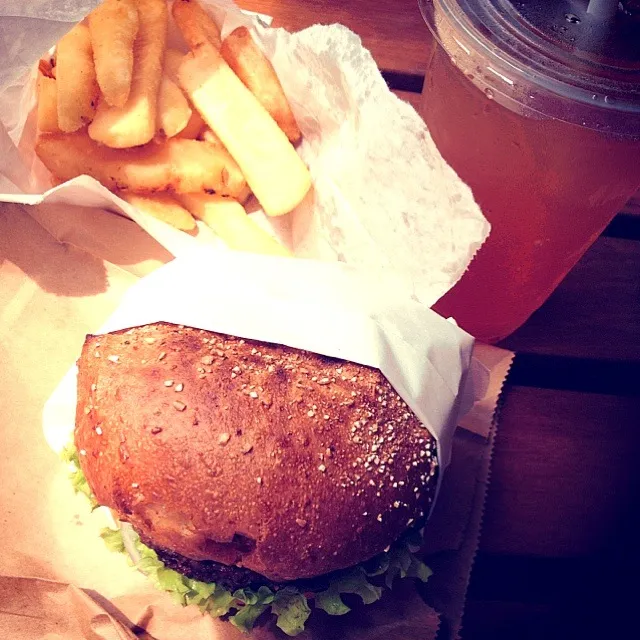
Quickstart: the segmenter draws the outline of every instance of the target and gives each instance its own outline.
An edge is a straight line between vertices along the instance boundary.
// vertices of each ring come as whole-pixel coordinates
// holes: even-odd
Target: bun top
[[[180,326],[159,323],[104,335],[87,337],[80,357],[75,441],[83,471],[99,503],[113,509],[121,520],[129,521],[147,543],[196,560],[209,560],[245,567],[277,582],[312,577],[357,564],[381,552],[428,511],[435,489],[438,470],[435,441],[378,370],[299,350]]]

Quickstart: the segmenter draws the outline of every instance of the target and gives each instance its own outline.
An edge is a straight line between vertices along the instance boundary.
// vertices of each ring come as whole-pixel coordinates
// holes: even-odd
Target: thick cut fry
[[[255,223],[246,213],[243,207],[234,199],[217,195],[197,194],[183,194],[177,198],[195,217],[205,222],[231,249],[277,256],[290,257],[291,252]]]
[[[58,125],[62,131],[71,132],[78,130],[93,119],[99,90],[96,80],[90,37],[88,28],[82,24],[77,24],[58,42],[56,60],[57,97]]]
[[[131,87],[134,59],[134,43],[139,27],[139,18],[135,0],[105,0],[88,15],[88,24],[91,37],[97,80],[104,99],[109,106],[122,107],[126,104]]]
[[[105,100],[101,100],[95,117],[89,128],[91,138],[112,148],[124,148],[142,145],[150,141],[156,133],[157,105],[166,43],[168,12],[165,0],[137,0],[139,19],[139,30],[134,46],[134,67],[129,97],[124,107],[110,107]]]
[[[196,223],[192,215],[175,200],[171,195],[163,194],[144,195],[126,192],[117,194],[122,198],[139,210],[148,214],[180,230],[186,231],[190,231],[196,228]]]
[[[237,28],[228,35],[222,43],[220,51],[223,57],[230,67],[261,103],[288,137],[291,142],[296,143],[301,139],[301,133],[273,66],[255,42],[247,28],[242,26]]]
[[[173,137],[185,128],[189,121],[192,114],[192,111],[187,100],[182,91],[172,80],[165,76],[163,76],[158,97],[158,131],[168,138]]]
[[[219,49],[221,45],[220,31],[214,20],[200,5],[196,0],[175,0],[172,6],[172,16],[182,35],[189,48],[194,50],[204,45],[209,44]]]
[[[249,186],[268,215],[281,215],[291,211],[301,202],[311,187],[311,178],[308,170],[283,132],[264,108],[224,61],[219,52],[209,45],[187,55],[178,72],[180,84],[205,121],[216,134],[239,166]]]
[[[39,60],[38,68],[41,75],[51,78],[56,78],[53,71],[53,67],[51,58],[44,58]]]
[[[84,174],[93,177],[109,188],[145,193],[161,191],[171,191],[179,193],[189,193],[209,190],[232,195],[242,193],[246,184],[235,163],[227,153],[201,141],[172,138],[163,144],[152,144],[136,149],[117,150],[106,148],[94,142],[82,131],[73,135],[49,134],[40,136],[36,144],[36,153],[52,174],[62,182]]]
[[[39,74],[37,86],[38,99],[37,122],[37,127],[39,132],[59,132],[57,110],[57,82],[55,78]]]
[[[167,48],[165,52],[164,63],[164,71],[165,75],[175,82],[177,83],[177,76],[178,70],[184,59],[185,55],[182,51],[170,48]]]
[[[202,131],[200,135],[201,139],[214,145],[223,145],[219,138],[209,127],[205,127]]]
[[[177,137],[188,139],[199,139],[202,132],[206,127],[206,124],[198,112],[193,108],[189,121],[183,130],[177,134]]]
[[[217,148],[227,150],[217,135],[208,127],[205,124],[204,127],[201,131],[200,135],[198,139],[205,141]],[[245,189],[241,192],[233,196],[242,204],[246,203],[252,193],[250,188],[247,184]]]
[[[243,191],[235,197],[241,204],[246,205],[247,201],[252,194],[251,190],[248,185],[247,185]]]

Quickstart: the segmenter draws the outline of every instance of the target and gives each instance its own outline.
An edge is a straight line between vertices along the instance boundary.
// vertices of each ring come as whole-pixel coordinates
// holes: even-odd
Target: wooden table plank
[[[462,637],[466,640],[512,640],[516,638],[524,638],[528,640],[550,638],[550,631],[552,630],[551,609],[550,605],[544,605],[525,603],[469,599],[465,607]]]
[[[626,214],[640,217],[640,190],[628,203],[622,211]]]
[[[243,8],[256,11],[273,16],[275,25],[284,27],[291,31],[296,31],[317,23],[327,24],[336,23],[344,24],[358,34],[381,68],[404,73],[423,75],[426,68],[428,30],[419,11],[417,0],[346,0],[339,2],[328,0],[239,0],[238,4]]]
[[[495,448],[491,479],[481,542],[481,550],[488,553],[519,555],[568,556],[594,553],[628,529],[638,503],[640,478],[640,398],[612,396],[520,387],[507,388]]]
[[[599,239],[569,274],[541,309],[536,312],[525,325],[502,343],[507,348],[528,353],[634,361],[640,360],[640,242],[604,237]]]

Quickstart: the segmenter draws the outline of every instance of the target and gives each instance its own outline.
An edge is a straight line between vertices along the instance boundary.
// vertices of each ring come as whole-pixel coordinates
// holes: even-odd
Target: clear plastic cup
[[[420,0],[422,12],[433,36],[423,92],[422,114],[442,155],[469,186],[492,227],[491,234],[460,281],[435,307],[440,314],[454,317],[462,327],[483,341],[496,342],[518,329],[546,299],[640,185],[640,19],[621,10],[611,18],[587,14],[587,1],[539,0],[533,3],[498,0]]]

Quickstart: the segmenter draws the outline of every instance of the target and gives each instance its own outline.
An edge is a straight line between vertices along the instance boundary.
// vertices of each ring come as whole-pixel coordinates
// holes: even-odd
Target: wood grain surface
[[[524,326],[503,342],[503,346],[516,351],[557,356],[566,356],[640,362],[640,241],[606,237],[601,237],[583,257],[539,311],[535,313]]]
[[[489,553],[554,557],[584,556],[602,550],[617,535],[619,528],[630,524],[635,514],[638,495],[638,462],[640,458],[640,397],[626,397],[522,387],[508,387],[496,441],[489,497],[487,502],[481,549]]]
[[[347,26],[361,37],[364,45],[370,50],[378,65],[383,69],[423,75],[426,67],[428,31],[420,13],[417,0],[345,0],[340,2],[333,0],[239,0],[238,4],[243,8],[263,13],[274,17],[274,26],[281,26],[291,31],[296,31],[317,23],[325,24],[340,23]]]

